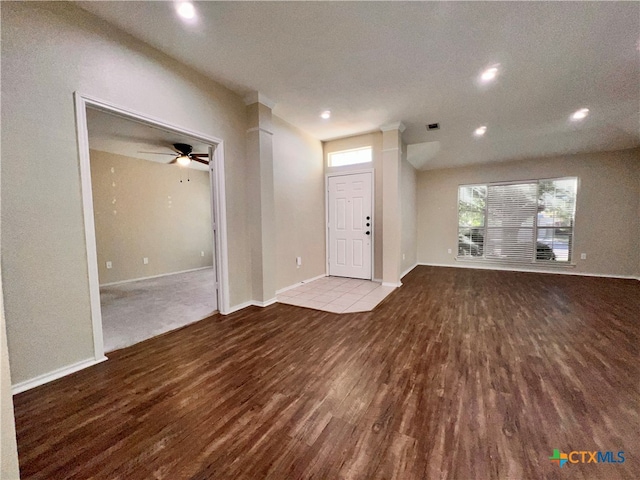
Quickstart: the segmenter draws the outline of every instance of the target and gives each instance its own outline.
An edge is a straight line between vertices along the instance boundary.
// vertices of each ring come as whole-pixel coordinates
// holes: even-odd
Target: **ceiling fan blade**
[[[175,164],[177,161],[178,157],[175,158],[167,164],[170,164],[168,165]]]
[[[199,158],[193,157],[192,159],[193,161],[201,163],[205,165],[209,165],[209,161],[208,160],[204,160]]]
[[[196,154],[192,153],[190,156],[192,157],[207,158],[209,157],[209,154]]]
[[[137,153],[147,154],[160,155],[167,155],[174,156],[176,155],[172,153],[156,152],[138,151]]]

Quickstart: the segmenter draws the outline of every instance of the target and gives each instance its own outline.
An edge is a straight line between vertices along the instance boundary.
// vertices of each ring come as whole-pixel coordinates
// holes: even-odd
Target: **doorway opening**
[[[104,360],[104,352],[123,347],[207,317],[217,309],[223,314],[229,311],[225,210],[224,205],[224,168],[223,145],[220,139],[194,132],[76,93],[76,110],[80,157],[80,166],[95,354],[97,360]],[[193,161],[177,158],[185,155],[173,147],[175,143],[180,148],[193,145]],[[186,165],[180,168],[178,161]]]

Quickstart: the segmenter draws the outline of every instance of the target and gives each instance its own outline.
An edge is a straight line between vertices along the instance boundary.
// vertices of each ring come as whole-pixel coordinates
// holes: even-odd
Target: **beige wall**
[[[382,230],[383,220],[382,197],[382,132],[373,132],[368,134],[360,135],[329,141],[323,143],[325,173],[374,168],[374,253],[373,278],[382,280]],[[346,167],[332,168],[328,168],[328,155],[333,152],[364,147],[367,146],[372,146],[373,165],[369,164],[355,165]]]
[[[406,146],[403,144],[403,152],[401,165],[400,180],[401,226],[402,224],[401,238],[401,249],[403,257],[401,264],[401,272],[403,273],[416,264],[417,260],[417,232],[416,221],[417,217],[416,202],[417,171],[406,159]]]
[[[276,258],[277,290],[326,273],[324,176],[322,143],[277,117],[273,117],[273,150],[277,253]],[[298,256],[302,257],[302,266],[297,269],[295,260]]]
[[[420,172],[418,176],[417,204],[418,208],[418,261],[422,263],[449,265],[456,265],[454,258],[457,252],[457,199],[458,185],[476,183],[571,176],[579,177],[579,186],[575,221],[574,256],[576,267],[568,271],[579,273],[628,276],[640,276],[639,265],[640,247],[639,239],[640,165],[640,149],[615,152],[587,154],[450,169],[446,169]],[[587,253],[587,260],[581,260],[579,253]],[[451,249],[453,254],[447,254],[447,249]]]
[[[66,2],[1,2],[2,16],[1,68],[2,106],[2,249],[7,331],[13,383],[21,382],[94,357],[86,251],[83,222],[73,92],[78,91],[185,128],[223,139],[225,151],[230,290],[230,302],[233,306],[251,299],[250,268],[246,230],[245,160],[246,110],[244,103],[237,95]]]
[[[90,150],[91,169],[99,276],[100,284],[122,281],[212,266],[213,261],[210,182],[208,172],[122,156],[100,151]],[[106,269],[106,261],[112,261],[112,269]],[[148,258],[149,264],[143,264],[143,257]]]
[[[2,270],[2,258],[0,253],[0,479],[15,480],[19,479],[19,468],[12,391],[12,387],[7,339],[7,333],[5,315]],[[1,181],[0,183],[0,194],[1,192]],[[0,206],[2,201],[0,196]]]

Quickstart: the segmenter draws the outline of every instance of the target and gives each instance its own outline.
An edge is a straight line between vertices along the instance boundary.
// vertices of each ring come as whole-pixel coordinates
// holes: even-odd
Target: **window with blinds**
[[[527,263],[560,262],[570,262],[572,257],[573,229],[577,188],[577,178],[561,178],[507,183],[479,185],[464,185],[459,187],[458,208],[458,257],[465,257],[496,262]]]

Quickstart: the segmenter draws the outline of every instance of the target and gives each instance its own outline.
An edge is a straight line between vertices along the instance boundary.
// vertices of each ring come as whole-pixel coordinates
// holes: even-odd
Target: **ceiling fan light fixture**
[[[181,166],[187,166],[191,163],[191,159],[186,155],[181,155],[176,158],[177,163]]]

